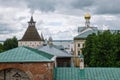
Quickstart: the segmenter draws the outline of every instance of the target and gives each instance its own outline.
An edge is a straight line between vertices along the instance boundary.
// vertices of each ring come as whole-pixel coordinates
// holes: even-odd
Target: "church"
[[[78,57],[81,53],[82,55],[82,48],[84,48],[85,44],[84,46],[87,36],[93,33],[97,34],[99,30],[101,32],[105,31],[104,30],[100,30],[96,27],[95,26],[91,26],[90,22],[91,16],[89,13],[86,13],[84,16],[85,22],[85,26],[81,27],[83,26],[78,27],[78,36],[77,34],[74,38],[74,53],[73,53],[75,57]],[[79,66],[79,62],[80,60],[76,58],[75,61],[75,66],[79,67],[77,66]],[[119,30],[110,30],[111,33],[117,32]]]

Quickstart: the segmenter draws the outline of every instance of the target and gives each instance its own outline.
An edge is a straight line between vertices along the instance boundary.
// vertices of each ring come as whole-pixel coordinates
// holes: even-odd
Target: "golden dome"
[[[92,16],[88,13],[87,12],[84,16],[85,19],[90,19],[91,17]]]

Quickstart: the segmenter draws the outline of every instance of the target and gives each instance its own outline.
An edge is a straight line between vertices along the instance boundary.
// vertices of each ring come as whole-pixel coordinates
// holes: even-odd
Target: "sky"
[[[120,19],[119,21],[120,15],[120,9],[119,4],[120,6],[120,0],[0,0],[0,40],[6,40],[7,38],[11,38],[14,36],[15,36],[19,39],[17,40],[21,39],[25,32],[28,26],[28,23],[27,23],[30,19],[30,18],[33,14],[34,21],[36,21],[36,27],[38,30],[39,34],[41,34],[41,31],[44,36],[44,38],[48,39],[50,36],[54,39],[52,40],[73,40],[73,39],[78,33],[77,31],[78,27],[84,27],[85,25],[85,21],[84,16],[86,13],[90,13],[91,15],[91,19],[90,21],[92,26],[98,27],[98,29],[106,29],[119,30],[120,28]]]

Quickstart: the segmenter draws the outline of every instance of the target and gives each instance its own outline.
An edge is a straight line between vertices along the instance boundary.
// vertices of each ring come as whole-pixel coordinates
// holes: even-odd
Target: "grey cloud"
[[[39,10],[43,12],[49,12],[49,11],[53,12],[55,9],[55,1],[53,0],[26,0],[27,2],[28,7],[32,10],[30,11]]]
[[[64,11],[70,11],[68,10],[72,11],[67,14],[69,14],[73,13],[74,9],[84,10],[84,8],[92,6],[94,2],[94,0],[26,0],[28,6],[31,10],[31,12],[34,12],[36,10],[40,10],[42,12],[53,12],[57,10],[59,13],[64,13],[62,14],[67,13]]]
[[[56,34],[54,34],[52,35],[53,39],[58,40],[63,40],[61,39],[66,40],[72,40],[73,36],[74,38],[73,34],[72,34],[68,31],[61,31],[63,32],[60,31]]]
[[[22,7],[23,4],[24,6],[25,1],[23,0],[18,0],[20,1],[16,0],[0,0],[0,6],[9,7]]]
[[[119,4],[120,6],[120,0],[113,0],[115,1],[111,0],[73,0],[72,4],[70,5],[75,9],[79,9],[85,11],[90,11],[93,13],[98,14],[120,14],[120,9]],[[95,9],[91,11],[91,9],[93,8]]]
[[[37,11],[46,12],[53,12],[53,15],[56,10],[56,14],[58,10],[58,14],[65,15],[69,15],[76,16],[77,14],[77,17],[83,16],[82,12],[83,13],[87,11],[87,9],[95,8],[94,9],[93,11],[92,9],[92,13],[95,13],[96,15],[100,14],[99,16],[107,14],[110,14],[116,16],[119,14],[120,14],[120,10],[119,3],[120,5],[120,0],[89,0],[18,0],[0,0],[0,7],[4,6],[9,8],[10,7],[24,7],[26,4],[25,9],[27,9],[26,6],[32,11],[39,10]],[[77,28],[74,30],[70,30],[73,32],[67,31],[59,32],[56,34],[52,33],[49,29],[48,27],[46,30],[44,23],[47,23],[42,21],[41,22],[37,22],[37,26],[36,26],[42,33],[48,37],[52,35],[54,37],[52,38],[59,39],[70,38],[75,37],[71,34],[75,34],[77,32]],[[7,24],[0,23],[0,34],[5,34],[16,33],[20,31],[22,29],[15,27],[17,26],[11,27],[11,25]],[[101,27],[103,25],[108,25],[111,29],[113,28],[120,29],[119,27],[119,23],[120,23],[119,19],[118,20],[106,21],[103,19],[99,18],[99,20],[94,23],[92,23]],[[10,19],[18,22],[25,19],[25,17],[19,17],[21,18]],[[23,30],[25,30],[27,27],[27,23],[20,23]],[[0,19],[2,20],[3,18],[1,15]],[[4,11],[2,11],[1,14],[4,14]],[[12,15],[11,14],[7,17],[4,18],[7,18]],[[66,17],[62,16],[60,17],[64,17],[64,18]],[[117,17],[118,19],[120,16]],[[67,36],[62,36],[65,35]],[[25,15],[27,15],[26,13]],[[14,25],[13,23],[12,25]],[[15,14],[16,16],[16,13]],[[57,16],[56,17],[57,19]]]
[[[73,0],[73,3],[71,5],[74,7],[72,8],[82,9],[86,7],[89,7],[93,5],[94,1],[95,0]]]
[[[103,18],[101,18],[99,19],[90,23],[93,25],[97,25],[99,29],[103,29],[103,25],[108,26],[109,29],[116,30],[120,30],[120,25],[119,27],[120,23],[119,25],[120,21],[118,20],[106,20]]]
[[[72,12],[68,12],[67,14],[70,14],[74,12],[75,10],[73,9],[78,9],[84,11],[84,12],[89,11],[93,12],[91,13],[100,14],[118,14],[120,13],[120,9],[119,4],[120,4],[120,0],[113,0],[115,1],[111,0],[18,0],[20,1],[16,0],[0,0],[0,6],[13,7],[22,7],[24,5],[25,7],[25,5],[32,11],[30,12],[35,12],[33,11],[38,10],[42,12],[54,12],[56,9],[58,12],[65,14],[63,13],[67,13],[65,12],[66,11],[70,11],[69,10]],[[93,8],[95,8],[95,9],[91,11],[92,10],[89,10]],[[59,11],[62,10],[63,10],[63,11],[63,12]],[[64,11],[64,9],[67,9],[65,11]],[[78,13],[77,11],[76,13]]]
[[[119,4],[120,6],[120,0],[113,0],[115,1],[111,0],[96,0],[96,4],[94,5],[96,5],[96,9],[95,13],[98,14],[120,14],[120,9]]]
[[[9,24],[6,24],[0,23],[0,34],[4,34],[15,33],[19,31],[19,30],[15,29],[16,28],[11,28]],[[20,31],[21,31],[22,30],[20,30]]]

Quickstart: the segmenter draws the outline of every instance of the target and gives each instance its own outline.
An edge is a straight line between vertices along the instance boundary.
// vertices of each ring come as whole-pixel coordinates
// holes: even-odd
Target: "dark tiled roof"
[[[28,21],[29,25],[24,35],[20,41],[41,41],[42,40],[41,37],[40,37],[38,32],[35,26],[35,23],[32,16],[29,22]]]

